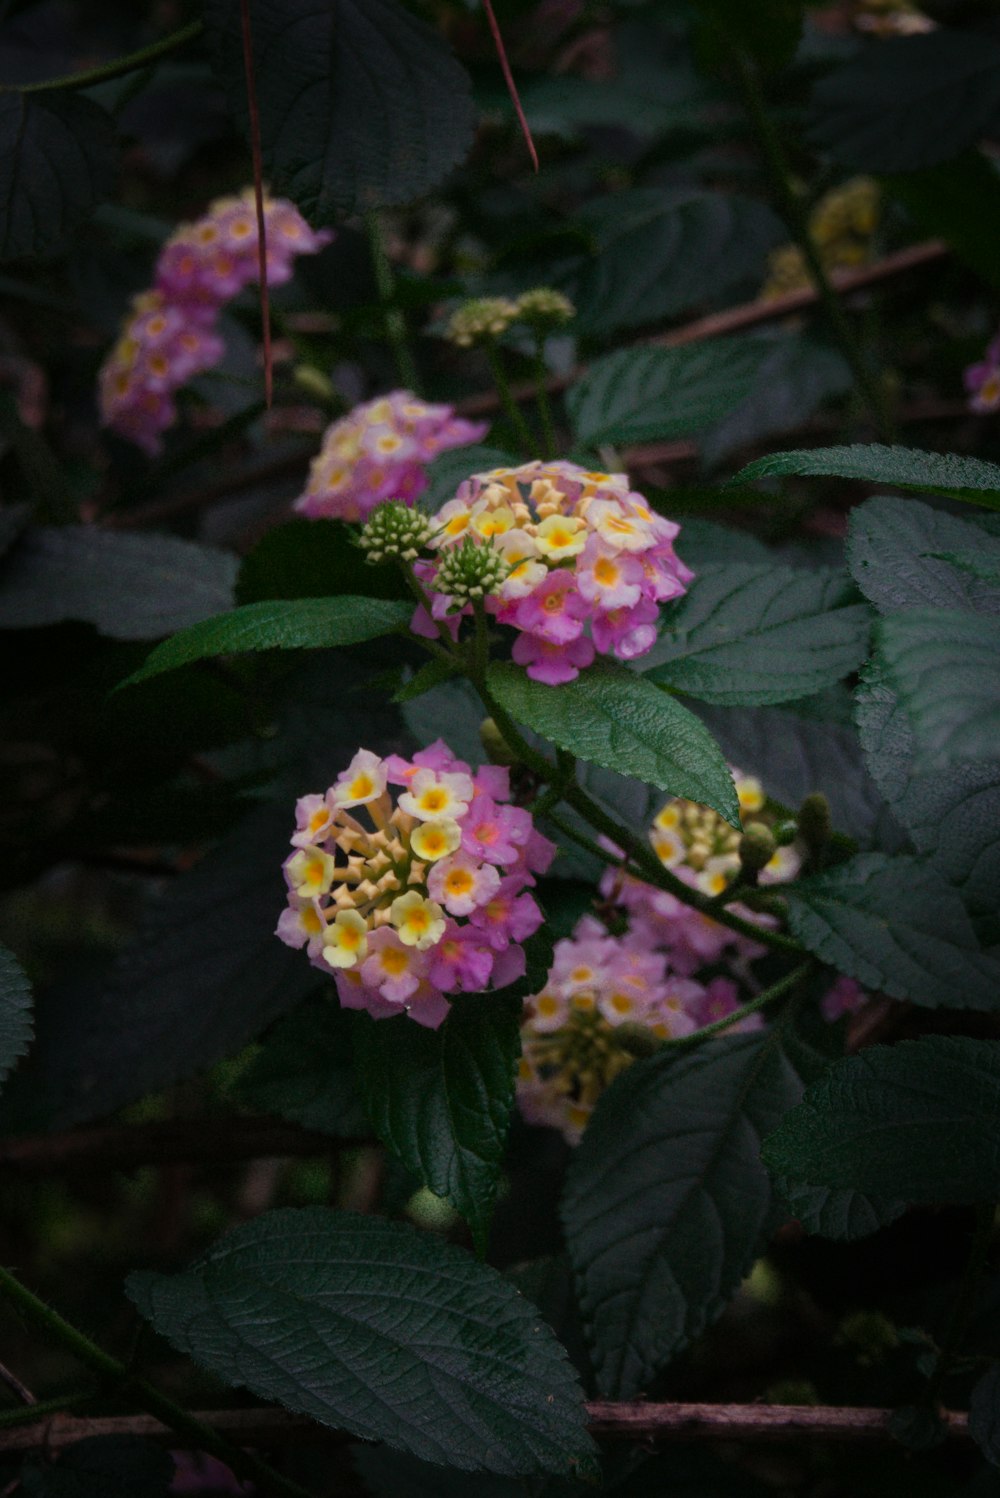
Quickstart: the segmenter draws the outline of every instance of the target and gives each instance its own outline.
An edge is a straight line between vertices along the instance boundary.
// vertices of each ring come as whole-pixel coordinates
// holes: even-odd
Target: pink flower
[[[595,644],[590,638],[582,636],[564,645],[557,645],[531,634],[523,634],[513,643],[512,657],[516,664],[527,666],[527,676],[546,684],[557,685],[574,680],[582,669],[591,664],[595,654]]]
[[[573,573],[565,568],[549,571],[533,592],[503,611],[502,622],[510,622],[517,628],[551,643],[563,645],[579,637],[588,611],[585,599],[581,596]]]

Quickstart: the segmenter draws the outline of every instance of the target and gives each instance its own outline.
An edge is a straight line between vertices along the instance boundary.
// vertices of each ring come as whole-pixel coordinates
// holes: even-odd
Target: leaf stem
[[[405,319],[401,310],[395,303],[395,278],[387,252],[379,216],[373,209],[364,216],[375,279],[382,311],[386,338],[391,348],[397,372],[403,387],[415,394],[420,394],[420,382],[416,364],[408,339]]]
[[[536,441],[521,410],[514,398],[498,346],[494,339],[489,339],[483,344],[501,405],[521,446],[526,457],[530,459],[536,454]]]
[[[813,971],[814,959],[809,959],[755,997],[726,1016],[707,1025],[685,1036],[667,1039],[661,1042],[661,1048],[689,1047],[726,1030],[743,1019],[755,1013],[794,990]]]
[[[848,361],[881,441],[890,444],[894,441],[894,429],[884,392],[866,360],[851,323],[829,278],[811,233],[807,215],[794,186],[791,169],[777,128],[768,108],[755,66],[737,46],[727,39],[727,44],[744,107],[755,134],[776,195],[778,209],[794,242],[800,251],[831,329]]]
[[[107,1353],[33,1293],[5,1268],[0,1265],[0,1290],[25,1319],[65,1347],[75,1358],[102,1378],[133,1390],[145,1410],[179,1433],[193,1440],[197,1448],[216,1456],[238,1474],[252,1480],[280,1498],[313,1498],[306,1490],[284,1477],[256,1456],[231,1443],[143,1379],[132,1377],[126,1365]],[[40,1403],[31,1408],[32,1415],[39,1417],[52,1412]],[[59,1407],[65,1408],[65,1401],[59,1401]]]
[[[976,1224],[958,1295],[947,1327],[943,1336],[934,1372],[928,1385],[927,1398],[932,1403],[936,1402],[943,1384],[949,1373],[956,1354],[960,1347],[974,1308],[982,1277],[986,1269],[996,1210],[994,1202],[979,1203],[976,1208]]]
[[[199,37],[204,29],[202,21],[194,21],[152,44],[89,69],[27,84],[8,84],[0,86],[0,93],[28,93],[84,89],[147,67]]]
[[[548,371],[544,357],[544,336],[540,331],[535,334],[536,343],[535,360],[536,402],[543,437],[542,454],[547,461],[554,459],[558,450],[554,423],[547,388]]]

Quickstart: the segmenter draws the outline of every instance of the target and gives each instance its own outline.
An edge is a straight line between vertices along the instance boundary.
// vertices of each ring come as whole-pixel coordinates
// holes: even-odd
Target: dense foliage
[[[930,1498],[1000,1493],[1000,1284],[992,1263],[1000,1182],[1000,340],[996,339],[1000,26],[987,0],[608,0],[274,0],[193,0],[168,7],[19,0],[0,11],[0,628],[3,885],[0,905],[0,1493],[62,1498],[214,1493],[420,1495],[876,1495],[895,1482]]]

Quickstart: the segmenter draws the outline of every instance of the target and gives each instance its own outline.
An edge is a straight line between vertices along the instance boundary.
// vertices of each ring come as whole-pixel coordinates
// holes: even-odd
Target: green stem
[[[473,601],[474,624],[473,647],[473,664],[472,679],[484,681],[489,663],[489,628],[483,600],[478,598]]]
[[[10,84],[0,86],[0,93],[28,93],[84,89],[122,76],[157,62],[200,36],[204,29],[202,21],[194,21],[170,34],[159,41],[136,51],[116,58],[87,70],[26,84]]]
[[[484,674],[477,673],[470,678],[481,699],[488,714],[492,717],[508,747],[514,756],[546,782],[553,782],[553,765],[528,743],[510,717],[490,693]]]
[[[988,1253],[995,1219],[995,1204],[991,1202],[977,1205],[975,1230],[954,1309],[942,1340],[934,1373],[929,1383],[927,1396],[930,1403],[936,1401],[962,1341],[974,1309],[982,1278],[987,1266]]]
[[[375,211],[366,214],[365,221],[376,284],[383,314],[386,337],[392,349],[396,369],[403,387],[415,394],[419,394],[419,377],[414,357],[408,341],[405,318],[400,308],[394,304],[395,290],[395,278],[386,250],[379,217]]]
[[[548,372],[544,357],[544,336],[537,332],[535,367],[536,401],[543,438],[543,457],[547,460],[552,460],[557,454],[557,441],[551,407],[546,386]]]
[[[654,852],[617,823],[576,784],[567,788],[564,798],[595,829],[624,850],[646,881],[665,891],[719,923],[755,941],[779,951],[803,954],[805,949],[794,939],[755,924],[725,909],[713,909],[709,897],[690,887],[660,861]],[[602,850],[601,855],[606,862],[609,856]]]
[[[696,1045],[703,1040],[726,1030],[743,1019],[755,1013],[794,990],[812,971],[813,961],[809,960],[793,970],[754,998],[724,1017],[705,1026],[685,1036],[661,1041],[661,1047],[684,1047]]]
[[[95,1397],[94,1389],[72,1391],[62,1396],[0,1412],[0,1430],[27,1425],[73,1408]]]
[[[514,431],[526,457],[530,459],[536,456],[536,444],[535,439],[520,408],[514,399],[498,347],[493,339],[489,339],[484,345],[493,378],[502,407]]]
[[[231,1443],[143,1379],[131,1377],[126,1365],[108,1354],[33,1293],[8,1271],[0,1265],[0,1290],[25,1319],[63,1346],[79,1361],[104,1379],[133,1391],[144,1409],[170,1428],[192,1440],[196,1448],[216,1456],[237,1474],[257,1483],[280,1498],[312,1498],[308,1491],[284,1477],[259,1458]],[[31,1406],[33,1415],[42,1407]]]
[[[442,643],[440,646],[425,636],[418,636],[418,642],[432,654],[454,663],[459,663],[459,654],[456,645],[445,624],[433,615],[431,599],[408,564],[401,561],[399,565],[406,582],[407,586],[434,624]],[[408,627],[402,627],[399,632],[407,638],[412,637]]]
[[[883,443],[893,443],[894,430],[884,391],[868,365],[849,318],[829,278],[811,234],[807,215],[793,184],[792,174],[778,130],[769,111],[756,69],[738,47],[729,43],[729,50],[745,109],[755,134],[776,194],[778,208],[794,241],[801,253],[831,329],[852,369],[856,382],[868,406],[874,427]]]

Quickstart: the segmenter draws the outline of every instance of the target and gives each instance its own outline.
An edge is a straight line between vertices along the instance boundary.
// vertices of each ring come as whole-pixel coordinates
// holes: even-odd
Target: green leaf
[[[665,610],[660,638],[647,659],[654,662],[645,674],[653,681],[718,705],[735,706],[774,704],[808,696],[842,679],[861,664],[867,652],[871,616],[866,605],[858,602],[846,575],[831,569],[804,570],[772,564],[732,563],[703,567],[684,596]]]
[[[409,202],[436,186],[465,156],[472,143],[475,119],[468,76],[437,32],[395,0],[249,0],[265,173],[274,192],[291,197],[314,224],[336,224],[344,217],[384,206]],[[207,0],[202,7],[212,62],[237,117],[246,120],[246,90],[242,50],[239,0]]]
[[[737,487],[753,480],[797,475],[812,476],[835,476],[962,500],[993,509],[1000,509],[1000,466],[962,455],[934,453],[900,447],[856,445],[777,453],[750,463],[729,482]]]
[[[137,1436],[90,1437],[77,1442],[64,1451],[55,1463],[47,1460],[44,1465],[28,1462],[21,1471],[19,1490],[29,1498],[168,1498],[175,1473],[175,1463],[169,1452]]]
[[[820,81],[813,90],[809,141],[841,163],[870,172],[907,172],[947,161],[995,130],[1000,121],[1000,40],[984,30],[961,32],[939,28],[927,34],[891,39],[864,49]]]
[[[876,661],[868,665],[856,693],[856,719],[868,769],[897,819],[909,833],[917,850],[929,856],[938,872],[959,889],[980,939],[988,946],[1000,942],[1000,759],[959,763],[942,770],[919,772],[913,766],[916,744],[913,725]]]
[[[572,682],[554,688],[532,680],[512,664],[493,664],[487,673],[490,692],[516,721],[584,760],[713,808],[734,826],[739,826],[739,809],[729,769],[713,738],[693,714],[650,682],[623,667],[599,661]]]
[[[971,924],[958,893],[927,863],[911,857],[864,853],[823,874],[803,878],[787,891],[788,923],[793,935],[824,962],[869,988],[928,1007],[991,1010],[1000,1009],[1000,963],[979,950]]]
[[[387,599],[400,599],[408,596],[403,578],[395,566],[370,566],[359,548],[353,544],[347,524],[335,520],[297,518],[269,530],[242,561],[236,586],[235,603],[246,605],[266,600],[317,598],[342,595],[359,595]]]
[[[617,444],[682,437],[695,434],[735,410],[751,391],[764,355],[760,340],[734,338],[675,348],[650,346],[617,350],[594,361],[567,393],[566,401],[576,441],[583,445]]]
[[[275,1114],[308,1128],[343,1138],[358,1137],[368,1133],[367,1116],[356,1089],[352,1053],[352,1017],[338,1007],[334,990],[310,999],[268,1031],[262,1047],[234,1084],[233,1097],[247,1108]]]
[[[428,465],[427,472],[429,487],[419,499],[419,508],[434,512],[454,496],[460,484],[474,474],[500,467],[517,466],[521,460],[517,455],[498,448],[482,445],[471,445],[444,451]]]
[[[484,1254],[500,1173],[514,1093],[515,1066],[520,1050],[520,1001],[491,994],[456,998],[443,1025],[436,1031],[421,1028],[404,1016],[380,1022],[362,1016],[356,1032],[355,1051],[359,1083],[374,1131],[400,1161],[436,1195],[446,1198],[469,1223],[478,1251]]]
[[[993,1363],[977,1382],[971,1393],[969,1409],[969,1431],[982,1453],[994,1467],[1000,1466],[1000,1363]]]
[[[991,585],[991,589],[1000,589],[1000,544],[995,539],[979,538],[976,549],[928,553],[935,559],[947,562],[953,567]]]
[[[916,501],[890,497],[875,497],[856,507],[850,512],[847,551],[848,566],[858,587],[881,613],[932,606],[1000,614],[1000,586],[981,581],[969,570],[956,566],[941,554],[949,548],[980,548],[973,556],[992,545],[1000,559],[1000,542],[990,540],[977,525]]]
[[[945,239],[949,252],[970,266],[987,284],[1000,287],[1000,266],[991,248],[1000,236],[1000,176],[992,159],[977,149],[971,149],[946,163],[919,171],[890,175],[881,182],[885,192],[902,204],[911,222],[922,237]]]
[[[0,564],[0,627],[21,629],[54,624],[67,620],[83,620],[114,639],[152,640],[230,608],[237,563],[230,553],[173,537],[133,534],[86,525],[29,528]]]
[[[897,693],[913,728],[915,743],[914,768],[919,771],[941,771],[963,761],[994,760],[1000,736],[1000,620],[948,609],[915,609],[880,620],[875,630],[876,647],[888,683]]]
[[[847,361],[840,352],[808,334],[782,334],[778,336],[758,336],[764,356],[756,380],[743,402],[700,440],[703,462],[714,467],[732,452],[801,426],[829,399],[848,392],[853,387],[853,376]]]
[[[802,1184],[891,1196],[916,1204],[986,1202],[1000,1195],[1000,1049],[991,1041],[939,1035],[901,1042],[892,1047],[876,1046],[833,1066],[806,1092],[803,1100],[765,1141],[764,1158],[770,1168]]]
[[[110,115],[95,102],[74,92],[22,92],[12,88],[0,93],[0,261],[45,253],[59,248],[113,188],[117,151],[117,133]]]
[[[393,703],[406,704],[449,681],[460,673],[460,667],[448,660],[434,658],[426,662],[397,688],[392,697]]]
[[[121,684],[128,685],[197,660],[219,655],[275,649],[324,648],[353,645],[391,633],[406,625],[412,613],[412,603],[343,595],[329,598],[264,601],[245,605],[225,615],[208,619],[176,635],[155,648],[141,668]]]
[[[562,1215],[601,1392],[609,1397],[630,1399],[646,1388],[657,1372],[718,1317],[748,1271],[774,1223],[774,1193],[759,1156],[760,1141],[801,1095],[801,1076],[783,1046],[781,1027],[768,1033],[727,1037],[681,1055],[668,1050],[630,1066],[601,1098],[570,1166]]]
[[[588,333],[601,336],[675,316],[763,277],[768,252],[783,239],[782,226],[770,209],[755,200],[688,187],[626,190],[589,201],[573,220],[593,238],[594,254],[557,277],[578,308],[579,326]]]
[[[824,1186],[801,1186],[779,1175],[774,1182],[781,1197],[787,1204],[790,1216],[794,1217],[806,1233],[841,1242],[854,1241],[868,1236],[898,1219],[907,1208],[908,1202],[896,1198],[868,1195],[849,1188],[834,1189]]]
[[[26,1051],[32,1034],[31,1013],[31,989],[27,978],[13,954],[0,946],[0,1083],[5,1078],[15,1063]]]
[[[272,1211],[228,1234],[184,1275],[132,1274],[127,1289],[142,1314],[176,1347],[223,1380],[337,1428],[448,1466],[513,1475],[553,1472],[566,1474],[592,1451],[581,1392],[562,1349],[530,1305],[494,1270],[476,1262],[458,1248],[397,1223],[317,1208]]]

